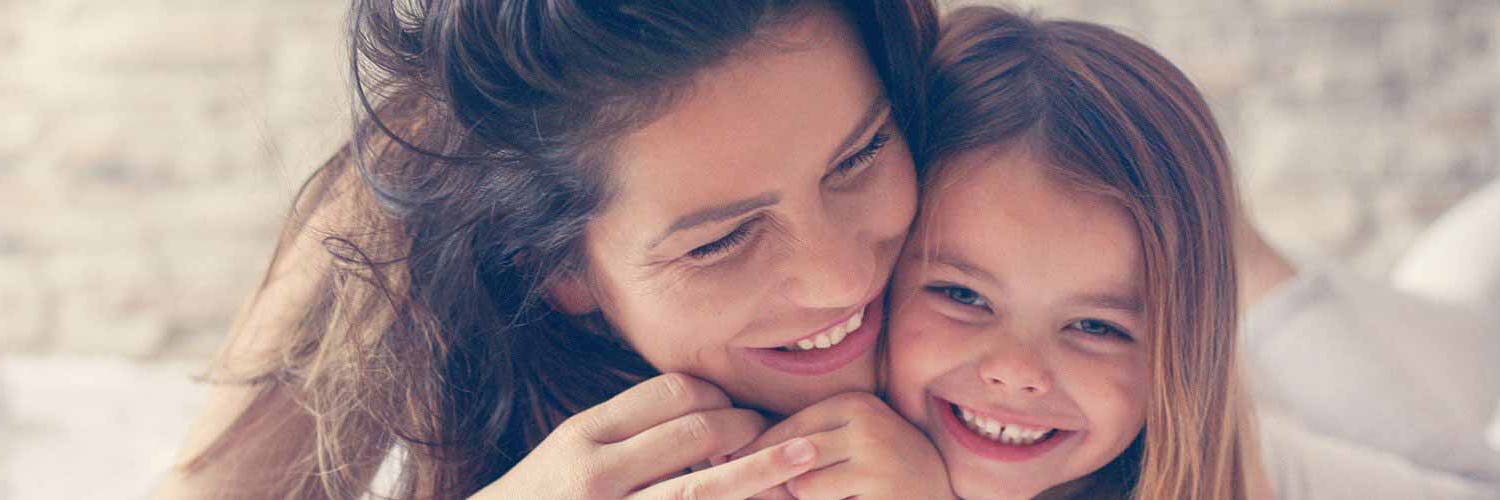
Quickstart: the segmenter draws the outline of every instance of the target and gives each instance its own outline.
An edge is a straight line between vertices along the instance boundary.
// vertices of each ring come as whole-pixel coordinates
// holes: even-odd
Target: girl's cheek
[[[919,386],[951,369],[951,364],[958,362],[961,358],[952,352],[952,332],[946,330],[941,316],[919,304],[911,304],[891,325],[891,346],[892,374],[899,379],[892,381],[899,386]]]
[[[1120,354],[1103,359],[1093,356],[1076,356],[1071,359],[1065,371],[1074,375],[1072,382],[1076,389],[1083,389],[1079,399],[1081,404],[1093,408],[1094,418],[1108,418],[1117,429],[1138,429],[1143,424],[1149,392],[1145,365],[1137,360],[1137,356]],[[1133,439],[1133,431],[1129,437]]]

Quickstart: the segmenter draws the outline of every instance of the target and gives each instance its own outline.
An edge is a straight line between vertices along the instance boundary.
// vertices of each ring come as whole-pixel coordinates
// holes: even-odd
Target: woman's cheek
[[[887,153],[891,154],[880,167],[883,175],[882,189],[871,198],[870,213],[881,213],[883,223],[881,233],[890,237],[904,237],[909,230],[916,213],[917,191],[914,167],[904,141],[896,141]]]
[[[605,315],[629,342],[634,349],[659,370],[697,372],[692,351],[706,341],[702,331],[722,331],[709,323],[714,318],[702,311],[710,310],[717,301],[711,289],[692,286],[689,282],[653,283],[641,281],[629,290],[628,297],[621,297]]]

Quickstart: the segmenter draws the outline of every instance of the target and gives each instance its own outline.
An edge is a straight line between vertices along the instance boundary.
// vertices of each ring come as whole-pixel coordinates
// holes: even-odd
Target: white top
[[[1395,454],[1336,439],[1309,431],[1294,420],[1269,412],[1260,412],[1258,416],[1265,469],[1278,500],[1328,499],[1337,500],[1500,500],[1500,489],[1485,482],[1419,466]]]
[[[1458,304],[1477,309],[1500,309],[1500,230],[1500,179],[1496,179],[1486,187],[1470,195],[1436,220],[1422,233],[1392,270],[1392,281],[1396,288],[1448,303]]]
[[[1246,314],[1240,351],[1257,413],[1261,416],[1268,470],[1279,487],[1291,488],[1283,498],[1472,498],[1459,493],[1460,489],[1489,492],[1479,498],[1500,498],[1500,454],[1486,444],[1484,435],[1500,400],[1500,334],[1495,323],[1466,310],[1436,304],[1330,267],[1312,266],[1270,294]],[[1439,496],[1422,497],[1398,494],[1397,484],[1406,484]]]

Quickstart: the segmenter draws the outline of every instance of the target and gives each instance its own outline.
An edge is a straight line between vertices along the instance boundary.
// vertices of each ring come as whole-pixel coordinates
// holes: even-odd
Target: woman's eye
[[[936,287],[935,291],[941,293],[952,301],[966,306],[975,307],[988,307],[988,304],[983,297],[971,289],[959,286],[943,286]]]
[[[1069,324],[1068,327],[1092,336],[1105,337],[1115,337],[1127,340],[1133,339],[1129,334],[1122,329],[1102,320],[1088,319],[1082,319]]]
[[[690,250],[687,254],[687,258],[698,260],[706,259],[726,252],[741,244],[749,238],[753,220],[741,225],[728,234],[714,241]]]
[[[866,146],[849,157],[839,162],[833,170],[832,176],[847,176],[872,162],[873,160],[890,140],[890,133],[879,132],[874,135]]]

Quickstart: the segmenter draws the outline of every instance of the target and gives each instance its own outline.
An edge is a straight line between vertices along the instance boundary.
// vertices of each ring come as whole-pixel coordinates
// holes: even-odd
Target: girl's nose
[[[1040,396],[1050,392],[1053,382],[1051,375],[1039,353],[1020,342],[1003,341],[996,343],[980,361],[979,375],[986,386],[998,390],[1012,392],[1022,396]]]

